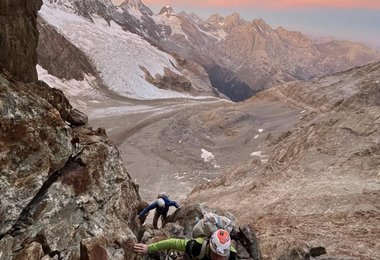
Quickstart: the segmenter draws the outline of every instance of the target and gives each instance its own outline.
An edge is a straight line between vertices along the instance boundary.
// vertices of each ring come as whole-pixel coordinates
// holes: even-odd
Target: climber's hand
[[[147,254],[148,252],[148,245],[144,244],[140,244],[142,243],[138,244],[135,244],[134,247],[134,251],[137,253]]]

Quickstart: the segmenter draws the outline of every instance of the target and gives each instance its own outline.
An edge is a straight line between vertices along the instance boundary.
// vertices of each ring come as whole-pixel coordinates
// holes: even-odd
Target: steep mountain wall
[[[110,259],[124,259],[130,251],[130,246],[136,239],[140,225],[136,216],[141,202],[137,188],[126,171],[120,158],[117,148],[110,143],[103,131],[95,131],[88,127],[71,127],[62,120],[62,115],[44,99],[35,93],[35,87],[17,82],[3,73],[0,77],[0,116],[1,127],[0,142],[1,148],[0,162],[1,181],[0,188],[2,198],[0,204],[1,226],[0,235],[0,259],[7,259],[25,254],[33,259],[28,248],[37,246],[42,256],[47,255],[73,259],[89,259],[84,257],[88,254],[93,254],[92,250],[98,250]],[[54,91],[45,86],[45,93]]]
[[[1,68],[0,75],[0,259],[31,259],[130,259],[133,243],[137,241],[141,224],[135,215],[142,207],[137,185],[131,179],[123,164],[117,149],[109,140],[104,129],[93,130],[87,123],[87,116],[72,107],[62,91],[51,88],[44,82],[24,83],[20,79],[26,82],[38,80],[35,74],[35,57],[38,38],[36,32],[36,13],[42,3],[38,1],[5,1],[6,10],[3,5],[0,12],[15,15],[2,16],[2,43],[12,43],[4,47],[2,66],[12,71],[17,78]],[[33,72],[26,74],[26,68]],[[17,28],[17,33],[11,30]]]
[[[83,80],[85,74],[97,75],[97,72],[95,68],[84,54],[76,47],[61,35],[50,25],[40,17],[38,19],[38,29],[40,34],[40,38],[37,50],[38,58],[38,64],[40,65],[52,75],[58,78],[67,80],[74,79],[79,81]]]
[[[26,82],[33,82],[37,80],[37,75],[36,68],[37,58],[36,49],[38,41],[38,31],[36,25],[36,19],[38,11],[42,5],[42,0],[4,0],[0,2],[0,51],[0,64],[14,75],[19,80]]]

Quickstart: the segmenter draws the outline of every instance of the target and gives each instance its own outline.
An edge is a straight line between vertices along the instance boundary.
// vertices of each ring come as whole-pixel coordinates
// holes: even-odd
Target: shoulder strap
[[[205,256],[207,252],[207,249],[208,239],[205,238],[202,244],[201,250],[199,255],[196,257],[199,259],[203,259]]]
[[[216,216],[215,220],[216,218],[216,223],[215,223],[217,228],[220,229],[222,228],[221,223],[220,216]]]

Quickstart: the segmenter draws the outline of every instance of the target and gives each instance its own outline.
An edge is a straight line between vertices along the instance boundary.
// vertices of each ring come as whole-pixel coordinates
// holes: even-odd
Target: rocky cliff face
[[[104,129],[94,130],[86,125],[87,117],[72,107],[61,91],[51,88],[43,82],[25,83],[19,81],[5,71],[0,70],[0,191],[2,195],[0,203],[0,259],[130,259],[131,246],[136,242],[140,226],[136,214],[141,208],[141,200],[136,186],[125,169],[121,160],[117,149],[108,139]],[[16,33],[7,29],[2,36],[4,42],[13,41],[12,50],[4,53],[8,56],[2,66],[18,64],[20,69],[35,67],[35,59],[19,61],[26,54],[36,53],[37,38],[33,38],[29,49],[25,49],[30,31],[26,32],[22,29]],[[25,16],[1,18],[3,28],[23,28],[36,29],[36,12],[42,3],[30,1],[5,1],[7,9],[1,8],[3,12]],[[15,75],[26,75],[20,79],[26,82],[36,80],[34,73],[27,75],[10,66]]]
[[[21,84],[5,74],[0,77],[1,84],[0,91],[1,136],[0,134],[1,156],[0,172],[3,180],[0,185],[0,190],[3,195],[0,204],[1,221],[0,240],[1,259],[17,258],[22,259],[41,259],[33,256],[58,255],[60,259],[94,259],[88,256],[100,253],[109,259],[125,259],[130,251],[130,246],[136,239],[140,225],[136,217],[141,202],[136,185],[132,181],[125,169],[116,148],[109,141],[104,131],[95,131],[88,127],[70,127],[62,118],[71,121],[70,112],[69,104],[54,108],[45,98],[56,96],[54,104],[61,104],[65,102],[63,94],[60,100],[54,90],[45,85],[43,94],[33,86]]]
[[[0,38],[0,64],[14,75],[19,80],[26,82],[32,82],[37,81],[37,73],[35,68],[37,61],[36,49],[38,41],[38,31],[36,25],[36,21],[37,13],[42,4],[42,0],[5,0],[0,2],[0,29],[1,33]]]
[[[188,93],[195,95],[212,95],[227,98],[219,93],[216,89],[210,88],[211,83],[210,82],[209,77],[204,69],[198,64],[188,60],[182,59],[179,55],[173,54],[171,55],[176,59],[178,66],[175,68],[182,73],[180,74],[175,73],[165,67],[163,75],[151,75],[149,71],[143,67],[140,68],[145,72],[145,79],[152,84],[161,89],[174,90],[172,91]]]

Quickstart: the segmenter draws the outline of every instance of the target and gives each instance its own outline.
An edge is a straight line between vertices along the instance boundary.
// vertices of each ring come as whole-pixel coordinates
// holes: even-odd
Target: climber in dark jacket
[[[144,217],[150,210],[155,209],[155,213],[153,221],[153,225],[154,229],[158,229],[157,225],[159,217],[161,216],[162,226],[162,228],[165,224],[165,223],[169,209],[170,206],[174,206],[178,209],[179,207],[178,203],[175,201],[170,200],[168,196],[164,193],[160,193],[157,198],[159,198],[157,200],[144,209],[139,213],[139,217],[140,219]]]

